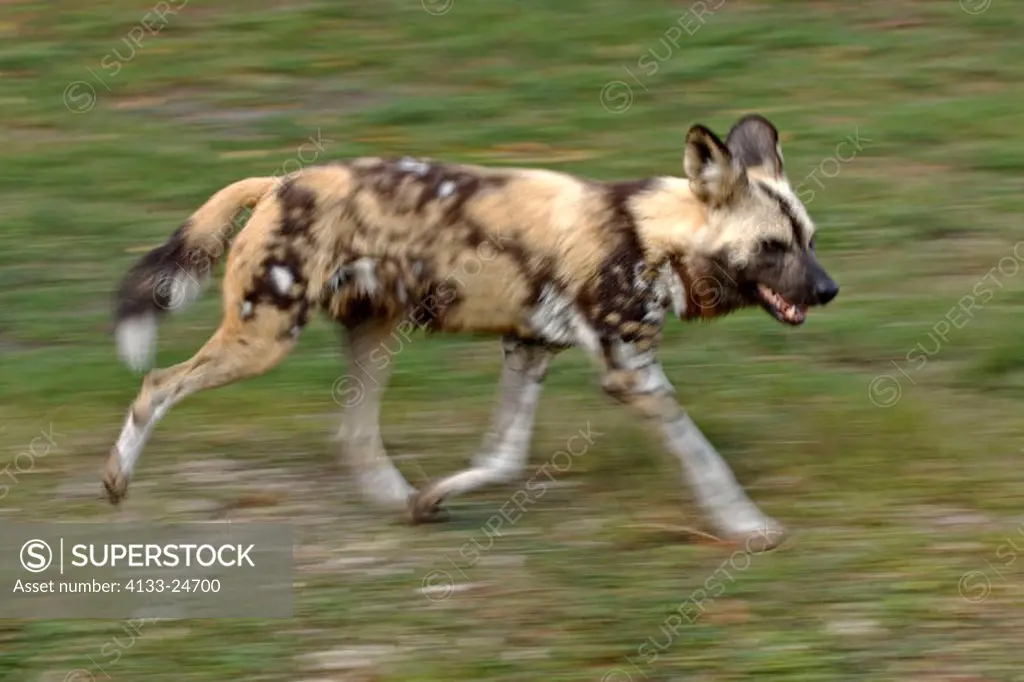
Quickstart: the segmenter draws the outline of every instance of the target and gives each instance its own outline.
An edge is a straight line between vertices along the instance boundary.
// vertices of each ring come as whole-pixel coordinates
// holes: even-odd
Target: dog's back
[[[323,306],[334,319],[350,325],[369,317],[408,321],[435,330],[510,334],[568,345],[573,330],[558,328],[572,323],[555,312],[582,297],[603,267],[613,264],[631,267],[643,258],[633,230],[618,224],[613,191],[609,186],[550,171],[519,169],[500,170],[409,159],[365,159],[304,169],[263,199],[231,250],[224,303],[248,315],[268,307],[293,314],[291,329],[305,326],[310,308]],[[623,272],[629,288],[633,285],[633,272]]]

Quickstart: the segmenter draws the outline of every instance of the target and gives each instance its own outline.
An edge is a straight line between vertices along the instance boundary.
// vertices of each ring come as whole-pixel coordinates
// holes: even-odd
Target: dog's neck
[[[632,216],[648,262],[658,264],[673,259],[683,261],[699,250],[703,230],[706,229],[707,210],[696,197],[690,188],[689,181],[684,178],[658,177],[646,181],[644,189],[631,197],[626,205]]]
[[[685,320],[714,319],[742,306],[726,280],[729,275],[721,270],[706,253],[712,236],[707,225],[708,211],[694,194],[687,179],[674,177],[657,177],[644,182],[630,184],[639,189],[623,203],[632,218],[648,264],[660,270],[663,277],[677,277],[684,298],[682,309],[676,304],[677,313]]]

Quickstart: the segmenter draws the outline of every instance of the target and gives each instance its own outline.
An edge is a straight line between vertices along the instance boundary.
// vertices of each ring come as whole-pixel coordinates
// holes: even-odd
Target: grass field
[[[866,680],[1019,680],[1024,624],[1021,565],[1024,440],[1024,234],[1019,227],[1024,134],[1020,121],[1024,15],[1013,0],[810,2],[709,1],[698,19],[686,1],[389,0],[377,2],[276,0],[44,2],[0,1],[0,369],[0,520],[293,521],[297,534],[295,618],[287,621],[167,621],[145,626],[113,663],[99,652],[114,636],[126,641],[120,621],[0,621],[0,679],[13,681],[280,682],[475,680]],[[140,382],[114,358],[109,295],[133,260],[160,242],[214,191],[237,179],[363,154],[409,154],[476,163],[543,166],[603,179],[680,173],[685,130],[698,121],[721,133],[749,110],[768,115],[782,131],[786,165],[818,225],[818,255],[843,289],[835,302],[792,330],[753,310],[707,326],[670,322],[662,355],[683,402],[762,509],[792,529],[780,550],[746,558],[689,530],[708,530],[662,443],[600,392],[598,378],[581,352],[565,353],[552,365],[533,441],[531,467],[540,467],[582,428],[598,434],[551,491],[468,566],[460,554],[515,489],[495,489],[454,502],[450,524],[411,528],[362,504],[330,438],[338,417],[331,386],[345,373],[337,331],[324,321],[311,325],[293,356],[267,376],[191,398],[163,421],[144,455],[127,504],[115,511],[100,496],[99,469]],[[500,358],[496,340],[417,337],[401,351],[384,410],[384,441],[411,482],[453,471],[467,461],[487,426]],[[162,326],[158,363],[167,366],[190,356],[216,327],[220,304],[214,288],[196,307]],[[698,588],[725,569],[724,589],[692,623],[665,625]],[[418,591],[436,570],[453,573],[458,587],[447,599]],[[53,451],[13,463],[42,428],[52,430]]]

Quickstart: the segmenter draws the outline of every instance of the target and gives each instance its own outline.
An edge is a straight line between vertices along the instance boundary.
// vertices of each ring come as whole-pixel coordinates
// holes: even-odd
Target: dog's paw
[[[414,524],[445,522],[450,519],[450,513],[439,505],[443,499],[437,493],[433,485],[428,484],[420,490],[410,495],[408,505],[409,521]]]
[[[102,481],[104,490],[109,503],[116,506],[127,498],[127,493],[130,480],[122,471],[116,456],[112,455],[108,460],[104,472]]]

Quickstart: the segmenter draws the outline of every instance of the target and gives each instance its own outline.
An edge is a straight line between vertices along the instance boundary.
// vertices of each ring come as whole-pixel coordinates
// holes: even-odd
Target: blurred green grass
[[[753,676],[791,680],[1016,679],[1022,577],[995,552],[1019,528],[1024,273],[998,274],[996,294],[919,369],[905,358],[929,333],[1020,242],[1019,193],[1024,147],[1019,121],[1023,15],[1007,0],[972,16],[953,1],[849,3],[729,1],[673,46],[660,41],[690,6],[653,0],[495,3],[459,0],[438,17],[416,2],[190,2],[134,47],[122,40],[154,6],[119,0],[88,5],[59,0],[0,4],[0,467],[15,457],[47,422],[63,436],[0,501],[6,518],[64,520],[271,518],[295,522],[302,538],[293,622],[166,622],[147,629],[106,673],[124,680],[596,680],[617,667],[639,680],[730,680]],[[109,294],[127,267],[217,189],[243,176],[278,172],[312,136],[324,139],[321,161],[365,154],[419,154],[456,161],[550,167],[604,179],[680,173],[684,131],[698,121],[722,133],[748,110],[767,114],[781,130],[788,172],[795,185],[818,168],[809,210],[819,226],[819,255],[843,289],[837,301],[794,331],[753,310],[712,325],[670,325],[661,355],[683,402],[730,462],[758,505],[796,531],[782,551],[753,558],[695,623],[680,629],[651,663],[637,648],[651,637],[664,644],[664,620],[732,554],[667,528],[704,528],[671,457],[632,418],[602,397],[592,368],[579,352],[567,353],[552,367],[532,447],[537,467],[589,422],[602,434],[552,491],[458,579],[467,589],[436,603],[415,592],[427,572],[444,569],[513,491],[496,489],[455,503],[452,525],[411,529],[360,504],[328,438],[337,418],[330,387],[344,372],[336,330],[313,324],[295,353],[270,375],[189,399],[162,423],[142,461],[128,506],[115,512],[100,499],[97,472],[139,381],[114,360]],[[384,411],[384,439],[412,482],[461,467],[487,425],[500,356],[494,340],[419,337],[399,354]],[[121,631],[118,622],[0,623],[0,680],[62,680]],[[162,326],[158,363],[164,367],[190,356],[216,327],[220,305],[215,287],[198,305]],[[632,105],[617,115],[601,105],[601,88],[620,78],[633,86]],[[976,604],[959,595],[960,576],[979,569],[992,578],[992,593]],[[65,88],[78,80],[96,89],[95,106],[77,114],[64,105]],[[313,656],[341,647],[371,659],[358,669],[337,669]],[[867,141],[848,163],[825,162],[851,134]],[[237,473],[228,482],[194,473],[210,461]],[[876,390],[872,381],[887,374],[899,382],[899,397]],[[665,58],[651,76],[637,61],[651,49]],[[80,84],[66,102],[85,105]]]

